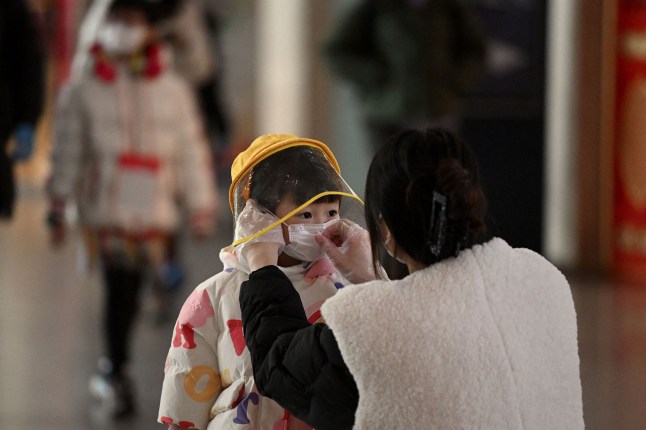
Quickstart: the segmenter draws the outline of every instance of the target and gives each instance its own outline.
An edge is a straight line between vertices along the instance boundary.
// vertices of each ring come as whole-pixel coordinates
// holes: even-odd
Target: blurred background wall
[[[612,191],[614,52],[613,41],[617,31],[616,15],[619,5],[612,2],[551,2],[535,0],[467,1],[480,18],[487,36],[487,59],[482,76],[466,96],[461,131],[481,159],[483,174],[497,230],[513,244],[542,252],[563,266],[599,272],[613,268],[611,248],[612,222]],[[357,193],[363,194],[364,179],[372,152],[363,124],[358,100],[351,87],[331,73],[322,55],[323,46],[341,14],[359,0],[242,0],[235,2],[228,1],[222,30],[224,92],[233,125],[232,149],[233,153],[261,133],[278,131],[300,133],[328,142],[338,155],[345,174]],[[77,29],[90,0],[29,0],[41,18],[50,67],[48,111],[41,120],[39,145],[33,161],[19,168],[21,175],[39,182],[46,176],[50,131],[52,99],[68,75],[75,47]]]
[[[567,2],[528,0],[489,1],[472,0],[467,2],[481,19],[487,35],[488,54],[483,76],[466,97],[461,128],[463,136],[475,148],[482,163],[482,171],[497,229],[510,243],[542,252],[562,267],[596,273],[612,273],[636,280],[645,280],[617,262],[622,258],[637,258],[613,253],[616,243],[615,190],[622,178],[615,175],[615,160],[622,148],[616,134],[615,97],[617,58],[617,35],[620,31],[619,10],[631,14],[644,5],[632,1]],[[277,2],[257,1],[254,9],[262,29],[273,28],[275,33],[262,35],[257,47],[268,47],[257,55],[256,80],[258,91],[256,134],[298,122],[297,129],[330,143],[339,157],[352,186],[360,195],[371,151],[362,123],[356,95],[348,85],[332,76],[321,57],[321,46],[335,24],[335,19],[357,0],[283,2],[276,14]],[[269,52],[278,52],[283,56],[292,51],[293,60],[278,67],[282,81],[264,70],[281,61]],[[270,106],[281,97],[288,97],[295,109],[278,117]],[[301,71],[295,87],[285,92],[280,85],[296,69]],[[300,41],[287,44],[282,38],[291,36]],[[289,24],[293,18],[299,21],[298,25]],[[645,216],[643,207],[636,216]],[[275,10],[268,12],[269,2]]]

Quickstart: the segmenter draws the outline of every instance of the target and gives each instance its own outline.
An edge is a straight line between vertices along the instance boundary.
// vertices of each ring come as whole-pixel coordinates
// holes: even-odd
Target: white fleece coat
[[[514,249],[501,239],[494,239],[484,245],[462,252],[459,256],[414,273],[400,281],[379,281],[348,287],[326,302],[321,312],[334,333],[343,356],[358,385],[360,397],[354,429],[514,429],[584,429],[575,311],[568,283],[562,274],[541,256],[527,249]]]

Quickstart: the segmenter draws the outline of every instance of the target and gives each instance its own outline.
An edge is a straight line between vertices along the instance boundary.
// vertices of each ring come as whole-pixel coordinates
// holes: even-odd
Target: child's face
[[[149,25],[145,14],[143,11],[133,8],[116,8],[110,12],[108,16],[108,20],[113,21],[117,21],[126,25],[131,26],[142,26],[149,27]]]
[[[334,219],[339,219],[339,215],[340,201],[335,201],[331,202],[314,203],[307,206],[291,217],[284,222],[286,224],[323,224]],[[280,219],[296,208],[295,204],[289,200],[283,199],[277,207],[275,215]]]
[[[135,8],[118,8],[109,12],[105,25],[112,29],[112,38],[115,39],[115,43],[119,43],[119,52],[127,55],[136,53],[149,43],[154,37],[154,31],[152,26],[148,23],[147,18],[144,12]]]
[[[283,223],[282,227],[285,243],[289,243],[289,235],[287,225],[296,224],[323,224],[331,220],[339,218],[340,201],[328,202],[314,203],[307,206],[302,209]],[[297,207],[290,199],[283,199],[277,207],[275,216],[281,218],[285,216]]]

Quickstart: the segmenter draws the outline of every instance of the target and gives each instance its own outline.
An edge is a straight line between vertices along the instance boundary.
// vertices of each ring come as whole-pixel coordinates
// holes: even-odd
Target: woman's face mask
[[[109,21],[102,27],[97,36],[98,41],[106,52],[113,55],[125,55],[132,54],[142,47],[146,37],[147,31],[145,25],[135,24],[137,25],[128,24],[118,21]]]
[[[294,224],[288,225],[288,232],[289,242],[285,247],[283,252],[291,257],[301,261],[311,262],[316,261],[326,256],[325,252],[314,239],[316,235],[321,233],[329,226],[338,221],[338,219],[334,219],[322,224]]]
[[[385,240],[383,241],[383,245],[387,252],[389,256],[395,259],[402,264],[407,264],[403,260],[397,257],[393,251],[392,253],[388,247],[392,240],[392,235],[387,227],[385,222],[381,214],[379,216],[379,223],[381,234],[385,236]]]
[[[406,264],[406,262],[398,257],[392,252],[389,250],[388,245],[390,244],[391,240],[391,236],[389,235],[383,243],[383,245],[386,250],[389,256],[397,260],[399,263]]]

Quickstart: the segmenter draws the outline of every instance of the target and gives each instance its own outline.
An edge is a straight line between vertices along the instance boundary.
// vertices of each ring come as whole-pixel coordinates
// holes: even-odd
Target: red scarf
[[[163,72],[163,67],[161,57],[161,45],[157,44],[151,44],[144,49],[143,53],[135,55],[127,61],[130,69],[135,73],[139,74],[149,79],[153,79],[159,76]],[[114,82],[117,76],[117,69],[114,62],[105,52],[100,44],[96,43],[92,47],[90,52],[93,54],[95,61],[94,68],[94,72],[99,79],[109,83]]]

